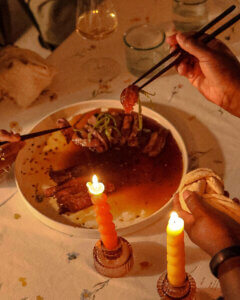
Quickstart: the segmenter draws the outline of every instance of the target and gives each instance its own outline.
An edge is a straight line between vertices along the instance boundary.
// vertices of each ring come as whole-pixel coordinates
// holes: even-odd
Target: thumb
[[[194,216],[199,217],[205,215],[205,209],[201,202],[201,200],[198,194],[194,192],[186,190],[186,191],[183,192],[183,197],[189,209]]]
[[[176,39],[180,47],[187,52],[194,56],[200,61],[205,61],[212,57],[212,53],[210,49],[205,45],[198,40],[193,38],[192,36],[188,36],[187,34],[179,33],[176,35]]]

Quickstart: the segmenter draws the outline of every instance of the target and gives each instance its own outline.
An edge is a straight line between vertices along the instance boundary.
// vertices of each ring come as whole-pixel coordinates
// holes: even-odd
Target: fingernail
[[[184,200],[187,200],[192,194],[192,192],[187,190],[183,192],[183,196]]]

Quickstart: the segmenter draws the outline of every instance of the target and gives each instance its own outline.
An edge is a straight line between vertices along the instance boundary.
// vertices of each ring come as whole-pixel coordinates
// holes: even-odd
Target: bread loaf
[[[202,201],[204,201],[216,209],[227,215],[233,219],[240,224],[240,205],[236,203],[231,199],[225,196],[224,195],[224,184],[222,179],[210,169],[204,168],[200,168],[187,173],[183,178],[181,184],[179,188],[179,197],[182,208],[187,211],[190,212],[184,200],[183,195],[183,191],[187,190],[196,192],[201,197]]]
[[[14,101],[21,107],[27,107],[32,104],[44,89],[50,84],[55,73],[55,71],[53,67],[47,64],[46,60],[41,57],[37,54],[32,51],[25,49],[21,49],[17,47],[13,46],[8,46],[0,51],[0,100],[10,99]]]

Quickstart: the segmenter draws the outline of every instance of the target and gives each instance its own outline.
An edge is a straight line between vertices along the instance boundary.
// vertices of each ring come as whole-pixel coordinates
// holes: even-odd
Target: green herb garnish
[[[113,140],[112,133],[114,131],[119,135],[117,136],[121,136],[121,134],[118,128],[117,129],[117,124],[115,119],[111,114],[107,113],[101,113],[97,115],[96,119],[96,123],[95,125],[91,125],[93,126],[93,130],[97,130],[100,133],[104,132],[104,133],[109,141]],[[89,132],[87,137],[89,142],[91,141],[92,137],[92,133],[90,132]],[[80,129],[74,128],[73,130],[81,133],[82,129]]]
[[[142,104],[139,96],[138,99],[138,118],[139,124],[138,131],[141,131],[143,129],[143,125],[142,110]],[[142,90],[140,90],[139,93],[141,93],[150,100],[150,103],[152,103],[152,101],[151,96],[155,96],[157,94],[155,93],[150,93],[146,91]]]

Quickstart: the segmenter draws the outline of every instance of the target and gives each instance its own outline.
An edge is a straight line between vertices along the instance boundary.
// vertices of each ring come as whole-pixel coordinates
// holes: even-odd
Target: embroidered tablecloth
[[[12,180],[1,182],[0,230],[0,255],[1,259],[0,286],[0,300],[50,300],[137,299],[150,300],[159,298],[156,287],[159,276],[166,268],[166,227],[168,214],[152,225],[144,229],[131,234],[126,237],[133,247],[135,263],[130,273],[125,278],[113,279],[105,278],[96,272],[93,265],[92,250],[96,240],[69,236],[49,228],[43,224],[30,213],[21,198]],[[134,76],[129,73],[126,67],[122,36],[125,30],[131,26],[146,22],[160,24],[169,32],[171,17],[171,1],[163,0],[155,0],[129,1],[124,0],[115,2],[120,24],[116,32],[103,41],[93,42],[83,39],[74,32],[59,48],[57,48],[47,60],[58,69],[58,73],[48,91],[28,109],[20,109],[12,102],[4,101],[0,103],[0,128],[10,129],[15,121],[24,133],[28,131],[45,115],[66,105],[92,99],[118,99],[123,88],[134,80]],[[226,188],[232,197],[239,196],[240,161],[239,157],[240,141],[239,137],[240,127],[239,119],[231,115],[208,101],[182,77],[172,70],[148,86],[147,91],[156,93],[151,107],[172,122],[183,137],[189,154],[190,170],[199,167],[209,167],[224,178]],[[209,256],[191,242],[186,235],[185,239],[186,251],[186,268],[195,278],[198,288],[197,299],[214,299],[220,294],[218,282],[211,274],[208,266]],[[96,53],[113,58],[119,62],[119,76],[109,82],[93,83],[87,80],[86,74],[82,71],[81,66],[89,57],[95,57]],[[239,32],[240,24],[221,35],[221,39],[227,43],[236,55],[240,55]],[[209,1],[210,19],[235,1],[213,1]],[[145,105],[150,105],[146,100]]]

